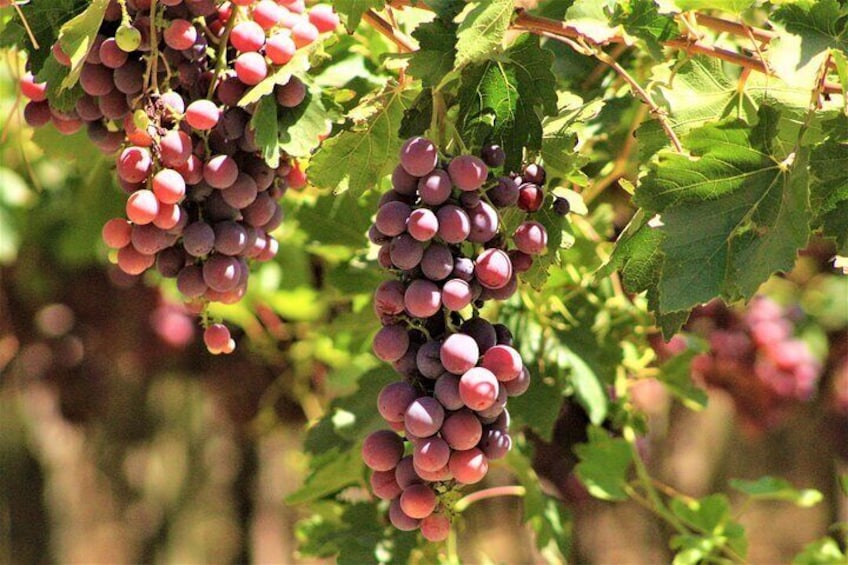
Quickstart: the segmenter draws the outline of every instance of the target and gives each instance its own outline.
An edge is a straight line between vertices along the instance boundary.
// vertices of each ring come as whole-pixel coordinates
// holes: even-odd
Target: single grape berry
[[[565,216],[570,212],[571,208],[570,202],[566,198],[560,197],[556,197],[553,204],[553,209],[555,213],[561,216]]]
[[[490,167],[497,168],[503,166],[506,159],[506,154],[502,147],[498,145],[489,145],[484,147],[481,153],[481,156],[484,162]]]

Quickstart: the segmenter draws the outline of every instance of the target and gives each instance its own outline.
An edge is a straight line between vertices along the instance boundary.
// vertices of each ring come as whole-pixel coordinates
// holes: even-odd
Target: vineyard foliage
[[[249,109],[258,155],[274,170],[289,161],[307,176],[307,187],[285,192],[277,258],[251,265],[250,284],[237,304],[211,303],[203,315],[232,327],[240,347],[266,359],[281,355],[260,311],[269,310],[291,327],[285,390],[299,404],[314,406],[316,366],[322,369],[321,409],[304,435],[309,475],[286,501],[305,510],[297,531],[302,556],[336,557],[339,563],[456,560],[454,536],[445,547],[390,527],[384,502],[368,495],[369,472],[361,458],[362,441],[384,425],[375,406],[380,389],[397,379],[391,367],[375,358],[370,345],[381,324],[372,307],[372,294],[387,277],[368,232],[408,138],[426,136],[440,149],[442,162],[498,144],[505,154],[498,174],[521,173],[522,163],[541,162],[547,174],[545,204],[531,217],[547,231],[546,248],[518,278],[518,291],[506,301],[481,307],[486,318],[507,325],[532,379],[530,389],[509,401],[512,452],[496,464],[514,476],[524,497],[524,519],[542,555],[552,563],[570,556],[569,509],[540,480],[532,463],[539,442],[550,442],[567,409],[585,412],[586,439],[574,448],[576,477],[591,496],[607,501],[637,500],[668,524],[675,563],[746,562],[747,536],[726,493],[697,499],[657,487],[638,445],[649,424],[630,396],[637,383],[653,377],[683,406],[698,411],[708,402],[704,384],[737,391],[726,379],[788,379],[815,372],[791,401],[772,391],[741,401],[758,427],[778,425],[788,409],[816,395],[816,382],[831,382],[828,339],[848,326],[848,288],[839,270],[848,268],[848,8],[836,0],[775,2],[672,0],[573,1],[339,0],[332,3],[342,23],[245,91],[237,106]],[[0,261],[8,263],[45,227],[26,221],[38,213],[48,223],[51,208],[65,208],[71,223],[54,227],[55,253],[72,265],[115,262],[115,254],[99,241],[101,225],[122,213],[124,198],[113,177],[114,158],[95,151],[84,130],[65,137],[49,125],[33,133],[19,127],[23,160],[4,166],[0,202]],[[13,77],[27,69],[48,87],[48,99],[57,110],[70,110],[83,94],[79,76],[110,3],[106,0],[35,0],[0,9],[0,40]],[[805,293],[788,275],[811,244],[824,257],[821,299],[805,303],[803,316],[781,309],[769,320],[783,328],[779,343],[786,344],[798,323],[800,360],[780,361],[752,320],[701,308],[716,299],[739,308],[765,291],[787,306]],[[743,354],[773,361],[777,377],[761,368],[734,373],[701,364],[717,346],[716,328],[755,344]],[[774,477],[730,483],[747,498],[808,506],[820,503],[821,494]],[[807,545],[796,563],[843,563],[845,538],[835,534]],[[306,86],[305,100],[295,111],[279,112],[274,91],[294,78]],[[441,503],[457,526],[476,486],[442,492]],[[524,212],[504,207],[498,220],[509,235],[525,220]],[[148,272],[144,280],[177,298],[175,281]],[[53,187],[57,168],[71,179],[72,195]],[[71,62],[59,65],[48,49],[57,40]],[[31,159],[32,190],[17,172]],[[557,198],[569,202],[565,216],[553,210]],[[260,414],[256,427],[275,425]],[[705,326],[710,315],[725,320]]]

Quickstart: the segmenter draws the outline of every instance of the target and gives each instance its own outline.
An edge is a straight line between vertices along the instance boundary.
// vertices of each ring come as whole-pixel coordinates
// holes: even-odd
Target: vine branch
[[[402,53],[410,53],[417,50],[415,46],[409,38],[398,30],[390,23],[377,14],[373,9],[370,9],[363,14],[362,18],[378,32],[394,43]]]

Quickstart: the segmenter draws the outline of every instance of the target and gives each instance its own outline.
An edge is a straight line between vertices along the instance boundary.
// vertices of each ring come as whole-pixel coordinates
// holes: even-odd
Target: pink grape
[[[499,223],[497,212],[490,205],[485,202],[480,202],[477,206],[469,210],[468,214],[470,221],[470,231],[467,240],[477,243],[485,243],[492,239],[498,231]]]
[[[184,230],[183,235],[183,246],[188,254],[195,257],[201,257],[206,255],[212,251],[214,247],[215,236],[213,228],[207,223],[202,221],[198,221],[188,225]]]
[[[400,500],[400,504],[401,508],[406,515],[415,518],[420,519],[430,515],[436,507],[437,502],[437,498],[434,492],[429,486],[422,484],[415,484],[406,488],[401,495]]]
[[[439,542],[447,539],[450,531],[450,520],[444,515],[434,513],[421,520],[420,525],[421,534],[427,541],[434,542]]]
[[[35,78],[30,72],[26,72],[20,81],[20,88],[23,95],[34,102],[40,102],[47,99],[47,83],[35,83]]]
[[[473,338],[465,334],[457,333],[449,336],[444,342],[440,350],[440,360],[447,371],[454,374],[464,374],[477,364],[479,353],[479,349],[477,344]]]
[[[487,430],[479,444],[479,448],[488,460],[495,460],[503,458],[511,449],[512,445],[512,441],[510,435],[500,430],[492,429]]]
[[[479,443],[483,433],[482,425],[478,417],[471,411],[467,409],[462,409],[452,414],[445,419],[441,431],[442,437],[453,450],[464,450],[471,449]]]
[[[319,34],[318,28],[307,20],[301,20],[291,28],[292,38],[299,49],[312,43],[318,38]]]
[[[439,281],[448,277],[454,269],[454,259],[450,249],[441,244],[433,243],[425,250],[420,263],[424,276],[433,281]]]
[[[538,185],[531,183],[525,183],[520,186],[519,191],[517,204],[520,209],[529,212],[534,212],[540,209],[544,201],[544,192]]]
[[[470,304],[472,300],[472,291],[470,285],[466,282],[460,279],[451,279],[444,283],[442,290],[442,303],[448,310],[455,311],[461,310]]]
[[[403,455],[403,440],[395,433],[388,430],[379,430],[368,435],[362,445],[362,453],[363,459],[366,465],[373,470],[378,471],[388,471],[395,468]]]
[[[404,309],[404,294],[405,290],[403,284],[395,280],[389,280],[380,284],[375,293],[374,302],[374,306],[378,315],[396,315],[402,313]]]
[[[268,72],[267,64],[263,56],[255,52],[247,52],[241,54],[236,58],[234,66],[237,75],[240,81],[247,85],[252,86],[260,83],[267,76]]]
[[[233,185],[236,181],[239,175],[239,171],[238,166],[231,156],[223,155],[215,155],[208,160],[204,166],[203,175],[205,181],[214,188],[225,189]]]
[[[162,169],[153,176],[152,183],[152,188],[153,192],[160,203],[173,204],[180,202],[185,195],[186,188],[184,179],[177,171],[170,169]]]
[[[203,264],[203,274],[204,280],[209,288],[219,292],[226,292],[235,289],[238,284],[241,273],[241,268],[237,259],[224,255],[216,254],[209,257]]]
[[[382,417],[389,422],[403,422],[405,413],[409,406],[418,396],[418,391],[409,383],[402,381],[398,381],[389,384],[383,387],[378,396],[377,407]]]
[[[275,92],[277,101],[282,107],[289,108],[294,108],[300,105],[306,98],[308,91],[306,85],[301,80],[296,77],[292,76],[286,84],[278,86]]]
[[[252,177],[244,173],[239,172],[235,181],[221,193],[223,198],[226,203],[234,208],[239,209],[245,208],[251,204],[256,198],[258,193],[258,189],[255,182]]]
[[[406,270],[414,269],[421,261],[424,253],[424,247],[421,242],[417,241],[408,234],[404,233],[393,238],[389,246],[391,262],[397,267]]]
[[[151,171],[153,164],[152,158],[149,151],[145,148],[131,146],[123,150],[118,158],[117,165],[117,171],[119,176],[126,181],[136,183],[144,181]]]
[[[428,396],[418,398],[411,403],[404,415],[404,422],[406,430],[411,434],[418,437],[425,438],[433,435],[438,432],[442,425],[445,416],[444,409],[440,403],[435,399]]]
[[[400,505],[400,498],[398,497],[391,501],[389,508],[389,517],[390,521],[395,528],[401,531],[415,531],[419,526],[420,520],[411,517],[404,513]]]
[[[439,289],[433,282],[422,279],[417,279],[410,284],[405,292],[404,299],[405,308],[412,316],[420,318],[427,318],[438,312],[441,305],[441,294]]]
[[[119,48],[115,39],[113,38],[108,38],[99,46],[99,54],[102,64],[108,68],[115,69],[122,67],[128,61],[128,53]]]
[[[286,10],[273,0],[261,0],[255,4],[251,15],[254,21],[262,27],[266,31],[271,29],[280,22]]]
[[[297,46],[289,33],[277,32],[268,39],[265,46],[265,53],[274,65],[284,65],[290,61],[296,52]]]
[[[436,381],[434,388],[434,397],[444,406],[446,410],[458,410],[464,407],[464,403],[459,394],[459,376],[445,372]]]
[[[413,484],[422,483],[421,478],[415,471],[412,456],[404,456],[398,463],[395,469],[395,478],[397,483],[401,489],[405,489]]]
[[[417,189],[423,203],[430,205],[441,205],[450,198],[452,190],[452,184],[448,173],[440,169],[436,169],[420,179],[417,183]]]
[[[333,32],[339,25],[339,17],[333,10],[332,6],[325,4],[320,4],[312,7],[308,13],[309,21],[322,33]]]
[[[513,235],[513,240],[519,250],[530,255],[534,255],[542,253],[547,247],[548,237],[545,227],[540,223],[533,221],[528,221],[521,224],[515,231]]]
[[[118,250],[117,257],[117,262],[120,269],[127,274],[132,275],[139,275],[152,266],[155,260],[155,256],[143,254],[138,251],[130,244]]]
[[[450,458],[449,467],[457,482],[464,484],[473,484],[478,482],[484,478],[488,470],[488,460],[481,450],[475,447],[468,450],[460,451],[454,451]]]
[[[131,233],[132,228],[130,223],[121,218],[114,218],[107,221],[104,225],[101,232],[104,243],[110,248],[117,249],[124,247],[130,243]]]
[[[481,360],[481,366],[490,370],[500,382],[515,380],[519,376],[522,370],[523,366],[520,354],[514,348],[503,345],[496,345],[485,352]]]
[[[181,294],[189,298],[197,298],[204,295],[208,288],[203,278],[202,269],[199,265],[188,265],[179,272],[177,279],[177,287]]]
[[[437,217],[439,224],[438,236],[448,243],[454,244],[463,242],[469,235],[471,231],[471,222],[467,213],[459,207],[451,205],[447,205],[440,208],[437,212]]]
[[[181,222],[187,222],[187,216],[178,204],[167,204],[160,202],[158,212],[152,223],[157,227],[163,230],[176,230],[177,234],[182,228],[178,229]]]
[[[232,29],[229,38],[230,43],[238,52],[242,53],[255,52],[260,50],[265,43],[265,31],[258,23],[248,20],[237,23]]]
[[[467,191],[477,190],[482,186],[486,179],[488,174],[488,168],[484,162],[478,157],[471,155],[462,155],[455,158],[449,163],[448,170],[451,180],[460,190]]]
[[[436,166],[438,162],[438,153],[434,143],[431,141],[422,137],[414,137],[409,139],[403,144],[400,155],[400,162],[404,169],[412,176],[422,177],[430,173]]]
[[[512,264],[507,253],[500,249],[496,248],[490,248],[483,251],[477,258],[475,266],[476,277],[482,286],[492,289],[502,288],[507,285],[512,275]]]
[[[185,118],[187,123],[193,128],[202,131],[207,131],[212,129],[219,121],[221,113],[217,106],[213,102],[204,99],[196,100],[189,104],[185,111]]]
[[[204,331],[203,337],[204,343],[211,353],[222,352],[228,348],[231,338],[230,330],[225,325],[218,323],[214,324],[210,324]]]
[[[384,361],[389,362],[396,361],[402,357],[409,347],[409,341],[408,332],[401,324],[385,326],[378,331],[373,340],[373,350],[376,356]]]
[[[373,471],[370,478],[370,483],[372,491],[378,498],[385,500],[391,500],[401,495],[402,491],[396,480],[394,469],[386,471]]]
[[[523,367],[517,378],[502,383],[506,390],[508,395],[510,397],[523,395],[529,388],[531,380],[529,370],[525,367]]]
[[[131,239],[132,246],[141,253],[149,255],[153,255],[165,248],[170,246],[173,242],[171,236],[151,223],[143,225],[136,225],[132,226]]]
[[[50,122],[51,116],[49,105],[47,102],[33,102],[31,101],[24,106],[24,119],[29,126],[35,128],[42,127]]]
[[[185,50],[191,48],[194,44],[198,37],[197,30],[190,21],[181,19],[175,19],[170,21],[168,26],[163,33],[163,37],[166,44],[173,49],[178,50]]]
[[[416,445],[413,452],[413,461],[414,465],[426,471],[435,472],[447,465],[451,451],[449,446],[443,439],[436,437],[431,437],[423,440]]]
[[[154,193],[149,190],[140,190],[130,195],[126,205],[126,213],[129,220],[136,224],[141,225],[151,223],[157,216],[159,209],[159,203]]]
[[[107,94],[115,88],[113,81],[113,70],[104,65],[85,63],[79,77],[79,83],[83,90],[88,94],[94,96],[103,96]]]
[[[398,164],[393,171],[392,176],[392,185],[394,190],[398,193],[404,195],[413,195],[417,190],[419,179],[406,172],[402,165]]]
[[[424,208],[420,208],[413,211],[409,216],[407,226],[407,230],[412,237],[419,241],[428,241],[434,237],[438,230],[438,221],[436,216],[431,210]]]
[[[499,385],[495,375],[487,369],[482,367],[473,367],[465,372],[460,379],[459,389],[460,395],[465,405],[473,410],[484,410],[494,404],[498,397]]]
[[[375,218],[375,225],[380,232],[388,236],[398,236],[406,230],[406,226],[412,212],[410,206],[402,202],[396,201],[389,202],[380,207]]]

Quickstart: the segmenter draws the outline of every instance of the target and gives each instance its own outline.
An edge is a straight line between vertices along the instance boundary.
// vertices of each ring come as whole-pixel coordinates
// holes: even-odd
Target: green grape
[[[121,25],[117,30],[115,36],[116,43],[121,50],[129,53],[136,50],[140,46],[142,38],[140,31],[131,25]]]

